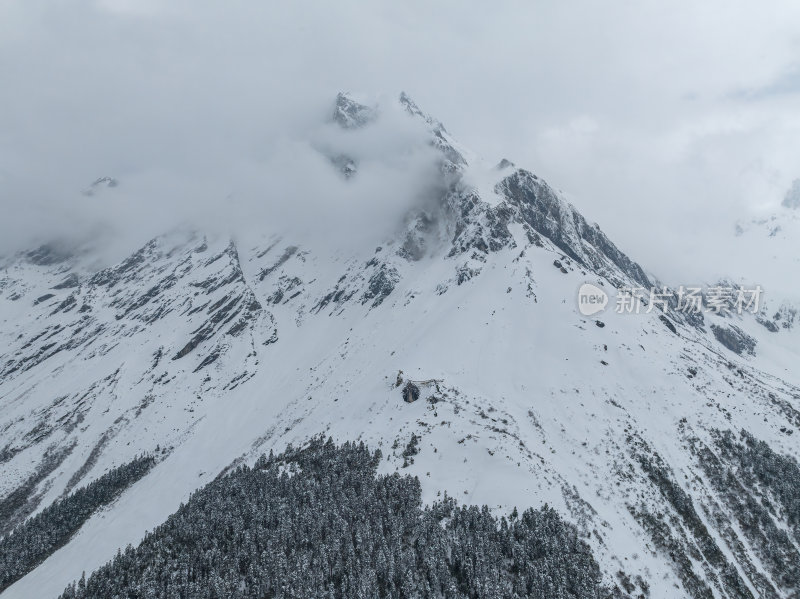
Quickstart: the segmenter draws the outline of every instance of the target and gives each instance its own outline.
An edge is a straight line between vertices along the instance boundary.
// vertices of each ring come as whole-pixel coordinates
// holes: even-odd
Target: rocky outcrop
[[[799,308],[788,303],[783,303],[776,312],[773,317],[773,320],[782,328],[788,330],[793,328],[798,320],[798,316],[800,312]]]
[[[418,400],[420,396],[420,390],[418,386],[412,382],[407,382],[402,391],[402,396],[405,402],[410,403]]]
[[[467,164],[467,162],[463,155],[456,149],[454,143],[442,123],[423,112],[409,96],[405,92],[401,92],[399,99],[400,103],[410,115],[424,120],[429,127],[432,134],[431,145],[441,152],[445,160],[442,165],[443,172],[448,173],[452,173],[457,171]]]
[[[746,354],[755,355],[756,340],[734,325],[724,326],[719,326],[712,323],[711,328],[712,332],[717,341],[731,351],[739,355]]]
[[[30,251],[25,254],[26,259],[31,263],[38,266],[49,266],[63,263],[72,257],[72,253],[67,247],[57,243],[49,243],[42,245],[35,249]]]
[[[651,283],[641,267],[618,249],[596,224],[590,225],[576,209],[565,201],[546,183],[535,175],[521,168],[501,181],[495,188],[496,192],[504,196],[515,213],[516,220],[527,224],[536,232],[553,243],[558,248],[583,267],[591,269],[615,282],[619,281],[618,273],[624,274],[631,281],[650,289]]]
[[[101,191],[103,189],[108,189],[117,187],[120,183],[114,178],[109,176],[105,176],[97,179],[84,191],[84,195],[90,197]]]
[[[334,122],[346,129],[353,129],[362,127],[375,119],[377,115],[377,111],[373,108],[367,106],[357,102],[346,93],[339,93],[336,99],[332,117]]]
[[[381,304],[384,300],[394,289],[399,280],[399,276],[396,269],[392,267],[388,267],[384,264],[373,274],[368,283],[367,289],[362,296],[361,303],[371,302],[372,307],[376,307]]]

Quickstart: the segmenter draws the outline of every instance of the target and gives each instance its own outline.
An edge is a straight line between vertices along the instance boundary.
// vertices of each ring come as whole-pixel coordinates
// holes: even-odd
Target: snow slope
[[[226,239],[180,230],[155,239],[115,267],[92,273],[90,254],[47,247],[5,258],[0,278],[0,498],[29,481],[32,491],[15,516],[18,520],[143,451],[157,451],[159,464],[112,505],[89,520],[71,542],[2,594],[3,598],[56,596],[68,582],[97,567],[165,519],[191,492],[233,465],[322,432],[340,440],[361,438],[384,452],[384,471],[400,470],[419,475],[427,500],[444,493],[506,513],[514,506],[553,505],[587,535],[610,582],[622,571],[634,582],[630,592],[665,598],[693,596],[675,563],[635,516],[644,512],[663,513],[696,578],[705,582],[715,597],[733,596],[674,506],[641,465],[641,455],[660,456],[673,480],[692,500],[711,537],[753,596],[788,597],[754,545],[740,529],[699,465],[692,444],[712,444],[713,429],[747,430],[779,452],[800,459],[800,339],[797,327],[767,328],[772,315],[706,316],[699,321],[677,313],[617,314],[612,307],[589,319],[578,312],[577,290],[584,281],[608,288],[651,285],[652,278],[536,175],[508,164],[499,170],[482,164],[403,94],[400,101],[411,119],[423,119],[441,156],[442,192],[433,206],[411,210],[400,234],[379,247],[345,255],[316,250],[313,240],[265,231],[262,237]],[[376,113],[341,94],[335,111],[348,127],[369,126]],[[754,354],[733,352],[718,341],[710,326],[734,326],[755,343]],[[421,400],[404,403],[397,377],[419,383]],[[401,453],[413,434],[419,435],[421,452],[406,466]],[[713,513],[715,507],[728,515],[741,552]],[[761,577],[774,587],[773,595],[759,587]]]

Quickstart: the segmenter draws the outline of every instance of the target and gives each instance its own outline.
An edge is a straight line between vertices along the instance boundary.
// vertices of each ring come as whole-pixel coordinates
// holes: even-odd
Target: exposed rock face
[[[331,159],[332,164],[348,179],[355,175],[357,171],[357,165],[355,160],[344,154],[333,156]]]
[[[793,329],[797,321],[800,314],[800,308],[785,301],[777,310],[773,316],[773,319],[777,325],[786,330]]]
[[[664,324],[672,333],[677,334],[677,329],[673,323],[665,316],[660,314],[659,318]]]
[[[235,337],[258,322],[269,320],[243,276],[236,247],[233,243],[211,256],[206,256],[206,243],[191,235],[175,244],[166,237],[155,238],[118,265],[95,273],[81,287],[77,273],[68,273],[50,292],[35,298],[33,306],[46,305],[51,316],[76,309],[79,298],[83,307],[68,320],[47,325],[29,338],[21,337],[18,346],[0,366],[0,376],[10,377],[26,371],[58,355],[73,352],[95,356],[94,345],[106,332],[125,337],[140,334],[159,321],[177,318],[184,324],[191,324],[188,339],[174,349],[173,360],[179,360],[203,344],[207,353],[215,353],[214,343],[224,335]],[[51,253],[39,248],[33,257],[35,265],[51,265]]]
[[[70,273],[62,282],[54,286],[53,289],[59,290],[63,289],[74,288],[79,286],[79,276],[75,273]]]
[[[405,267],[398,257],[405,262],[417,262],[444,249],[447,258],[459,258],[452,283],[462,284],[480,273],[489,254],[518,246],[510,227],[520,224],[529,244],[554,249],[569,259],[574,267],[593,271],[606,278],[615,286],[636,285],[648,288],[653,286],[642,268],[617,248],[597,226],[591,224],[543,180],[528,171],[517,169],[511,161],[505,159],[494,169],[505,175],[493,189],[494,197],[490,203],[480,191],[469,184],[466,175],[471,166],[441,122],[424,113],[406,93],[400,93],[399,102],[409,115],[424,122],[430,133],[430,144],[440,152],[440,175],[439,186],[431,189],[432,199],[423,208],[417,207],[409,211],[398,245],[387,239],[396,249],[380,261],[371,260],[368,265],[375,268],[363,282],[355,272],[348,273],[316,303],[318,310],[331,303],[338,304],[355,294],[375,308],[388,297],[404,275]],[[378,116],[376,109],[361,104],[346,94],[338,94],[333,118],[340,126],[349,129],[367,126]],[[335,168],[349,178],[357,174],[357,164],[346,155],[329,157]]]
[[[93,196],[97,193],[106,188],[116,188],[119,184],[118,180],[109,176],[105,176],[97,179],[84,191],[84,195],[89,196]]]
[[[800,178],[793,180],[792,185],[785,195],[782,205],[787,208],[795,210],[800,209]]]
[[[755,351],[756,341],[739,328],[734,325],[724,326],[720,326],[712,324],[711,329],[716,339],[724,346],[735,353],[740,355],[744,353],[751,355],[755,355]]]
[[[377,118],[377,110],[358,102],[345,93],[339,93],[336,99],[332,117],[333,121],[343,128],[352,130],[364,127]],[[335,154],[328,157],[334,166],[347,180],[356,174],[358,167],[356,160],[345,154]]]
[[[774,321],[762,316],[757,317],[757,321],[769,331],[775,333],[779,332],[779,327]]]
[[[273,273],[277,269],[284,265],[290,258],[296,254],[298,250],[298,246],[288,246],[283,253],[274,264],[261,270],[259,274],[259,280],[262,281]]]
[[[334,255],[265,221],[263,235],[234,241],[194,233],[159,236],[115,266],[98,271],[84,266],[82,252],[45,246],[0,263],[0,406],[0,494],[14,493],[14,519],[34,505],[41,489],[48,504],[66,489],[154,446],[167,447],[161,473],[95,525],[123,548],[128,541],[130,505],[166,490],[175,504],[215,473],[245,462],[253,453],[329,430],[336,436],[398,442],[385,464],[409,468],[424,481],[455,480],[445,491],[476,492],[482,504],[525,505],[564,496],[564,508],[604,557],[603,568],[633,596],[648,596],[648,584],[668,589],[657,597],[727,596],[743,598],[740,576],[769,597],[787,596],[797,585],[780,574],[781,564],[798,562],[777,552],[771,581],[748,556],[771,546],[752,529],[730,525],[738,510],[726,506],[728,481],[742,469],[712,469],[703,481],[693,448],[721,450],[707,432],[712,425],[739,431],[751,427],[779,451],[798,457],[797,445],[783,443],[800,425],[796,376],[757,370],[768,361],[742,359],[758,348],[765,357],[797,338],[786,333],[797,324],[798,307],[787,304],[759,315],[763,321],[682,314],[672,302],[668,313],[596,320],[577,316],[569,303],[583,278],[604,286],[660,286],[547,183],[507,161],[473,172],[472,155],[404,94],[400,100],[409,117],[427,124],[439,174],[423,205],[409,210],[391,233]],[[366,127],[375,111],[343,95],[338,99],[331,127]],[[751,504],[743,513],[748,522],[774,520],[776,531],[788,530],[783,514]],[[96,536],[88,533],[54,556],[63,572]],[[8,597],[45,596],[37,587],[53,578],[46,562],[26,589]],[[346,177],[358,176],[355,163],[335,152],[323,155]],[[504,476],[529,478],[506,486]],[[631,574],[617,573],[623,558]],[[550,401],[558,393],[575,401]],[[160,524],[153,516],[141,529]]]
[[[365,126],[376,118],[377,114],[375,109],[359,103],[345,93],[339,93],[337,96],[333,113],[333,120],[342,127],[348,129],[353,129]]]
[[[455,147],[442,123],[421,111],[414,101],[403,91],[400,95],[399,101],[410,115],[421,118],[428,124],[433,135],[431,143],[435,147],[443,154],[446,160],[442,167],[443,172],[453,172],[466,165],[467,161],[464,157]]]
[[[522,168],[497,184],[496,191],[505,196],[516,214],[517,220],[529,225],[531,229],[548,239],[558,248],[582,266],[607,275],[613,280],[617,269],[645,288],[649,288],[651,283],[641,267],[631,260],[614,245],[596,224],[590,225],[576,209],[565,201],[546,183],[535,175]]]
[[[393,290],[399,278],[397,271],[393,268],[382,265],[378,271],[370,278],[368,287],[362,297],[362,303],[372,301],[372,306],[376,307],[381,304],[384,300]]]
[[[504,157],[496,166],[497,170],[503,170],[509,168],[514,168],[515,164]]]
[[[478,194],[471,190],[466,192],[454,192],[449,200],[452,206],[452,217],[454,221],[454,232],[450,256],[462,254],[472,250],[477,250],[482,253],[495,252],[506,247],[513,247],[514,241],[508,227],[511,220],[512,214],[507,205],[491,206],[481,199]]]
[[[408,382],[402,389],[402,395],[405,402],[410,403],[418,400],[420,396],[420,390],[418,386],[412,382]]]
[[[68,249],[58,244],[51,243],[42,245],[37,248],[26,253],[26,257],[29,262],[38,266],[49,266],[65,262],[73,255]]]

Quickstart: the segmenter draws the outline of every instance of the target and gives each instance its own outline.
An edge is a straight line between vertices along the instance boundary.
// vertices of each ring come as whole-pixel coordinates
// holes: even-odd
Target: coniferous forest
[[[422,504],[419,480],[409,476],[376,474],[381,452],[372,453],[362,444],[346,443],[340,446],[318,437],[303,449],[288,448],[283,454],[260,458],[252,468],[243,465],[205,486],[135,548],[129,546],[88,578],[83,577],[64,591],[61,599],[162,598],[168,599],[241,598],[328,598],[332,599],[437,597],[444,598],[487,598],[593,599],[603,596],[600,571],[589,549],[573,527],[548,506],[499,519],[487,507],[461,506],[447,496],[427,507]]]
[[[99,508],[111,502],[133,483],[144,475],[155,463],[155,458],[141,455],[130,462],[110,471],[88,485],[79,489],[65,498],[57,501],[23,524],[19,526],[9,535],[0,540],[0,592],[36,567],[52,553],[67,543],[89,517]]]

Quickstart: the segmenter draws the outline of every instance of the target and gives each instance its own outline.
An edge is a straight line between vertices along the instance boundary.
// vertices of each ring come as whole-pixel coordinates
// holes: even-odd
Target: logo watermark
[[[758,313],[763,289],[758,284],[754,287],[728,287],[719,285],[705,288],[698,286],[681,286],[676,290],[671,290],[666,287],[647,289],[643,287],[622,287],[616,290],[614,309],[616,313],[623,314],[650,313],[654,311],[665,313],[671,310],[688,314],[710,313],[721,314],[735,313],[740,315],[747,312],[754,314]],[[609,293],[592,283],[585,283],[578,289],[578,309],[582,315],[589,316],[602,312],[610,302]]]
[[[607,293],[602,289],[590,283],[585,283],[579,288],[578,297],[579,312],[587,317],[603,311],[609,303],[609,298]]]

